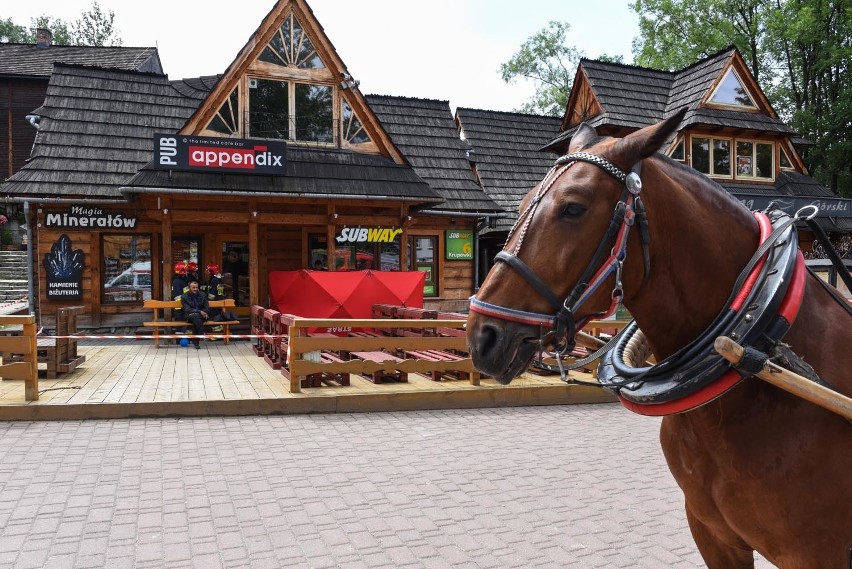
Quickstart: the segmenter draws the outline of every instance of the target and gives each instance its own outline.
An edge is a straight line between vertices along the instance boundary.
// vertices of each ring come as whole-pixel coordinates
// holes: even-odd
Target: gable
[[[287,140],[288,144],[328,148],[337,148],[384,156],[404,165],[405,160],[370,108],[358,87],[304,0],[279,0],[211,91],[207,99],[182,129],[180,133],[209,136]]]
[[[722,67],[718,70],[712,83],[706,91],[698,106],[740,112],[763,113],[777,120],[777,115],[760,88],[754,80],[743,59],[737,50],[733,49]]]

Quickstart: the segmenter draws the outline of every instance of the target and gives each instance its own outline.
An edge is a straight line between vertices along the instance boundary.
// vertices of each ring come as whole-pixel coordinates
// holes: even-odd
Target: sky
[[[509,86],[500,78],[499,65],[508,61],[526,40],[554,20],[571,23],[567,42],[591,58],[621,55],[625,63],[632,63],[631,43],[638,34],[638,16],[627,7],[630,0],[532,0],[513,2],[502,0],[431,0],[425,3],[408,0],[306,0],[363,93],[448,100],[452,108],[465,107],[502,111],[516,110],[535,93],[534,84],[525,80]],[[164,71],[173,79],[223,73],[274,5],[274,0],[240,0],[236,2],[201,0],[147,0],[139,3],[122,0],[98,0],[102,11],[115,13],[115,24],[125,47],[157,46]],[[32,18],[45,15],[71,23],[92,7],[92,0],[40,0],[36,2],[7,2],[0,10],[0,19],[11,18],[16,24],[29,26]]]

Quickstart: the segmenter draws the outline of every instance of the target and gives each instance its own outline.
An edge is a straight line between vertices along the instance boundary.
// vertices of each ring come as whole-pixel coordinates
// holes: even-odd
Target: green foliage
[[[571,25],[566,22],[551,21],[547,28],[542,29],[528,39],[508,62],[501,64],[500,71],[502,79],[509,84],[520,78],[533,80],[536,85],[536,92],[532,99],[526,102],[519,111],[529,113],[558,116],[564,113],[578,63],[583,54],[574,47],[566,45],[566,37]]]
[[[115,14],[112,10],[106,13],[102,12],[97,0],[95,0],[90,11],[81,13],[81,18],[76,20],[72,27],[72,34],[77,45],[105,46],[119,46],[123,43],[114,24]]]
[[[5,226],[0,227],[1,232],[0,233],[0,244],[5,245],[12,245],[12,236],[11,232],[8,227],[8,225],[3,225]]]
[[[4,19],[6,20],[0,19],[0,42],[7,43],[31,43],[30,34],[24,26],[16,25],[10,18]]]
[[[41,28],[49,29],[53,35],[53,43],[57,45],[106,46],[119,46],[123,44],[114,23],[115,13],[111,10],[106,13],[102,12],[97,0],[95,0],[90,10],[81,12],[81,17],[70,24],[61,19],[43,15],[31,19],[29,27],[15,24],[10,18],[4,20],[0,19],[0,41],[4,42],[25,43],[34,43],[36,39],[36,29]]]
[[[640,17],[640,37],[634,40],[633,49],[637,65],[670,70],[680,69],[731,45],[736,45],[778,115],[813,144],[804,154],[810,173],[826,186],[843,195],[852,197],[852,162],[848,158],[852,152],[852,76],[848,73],[852,54],[852,3],[845,0],[635,0],[631,7]]]

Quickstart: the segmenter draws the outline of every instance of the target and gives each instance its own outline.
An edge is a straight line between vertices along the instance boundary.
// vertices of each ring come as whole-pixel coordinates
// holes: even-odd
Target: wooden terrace
[[[352,374],[350,386],[321,385],[290,393],[288,379],[255,354],[250,341],[204,341],[200,350],[169,344],[156,348],[150,338],[137,340],[80,340],[77,349],[87,359],[75,369],[52,380],[45,378],[45,365],[41,364],[37,401],[25,401],[24,380],[3,380],[0,384],[0,420],[69,420],[147,417],[399,411],[407,410],[493,407],[603,402],[615,400],[612,395],[598,388],[566,385],[556,376],[523,375],[508,386],[502,386],[492,379],[482,379],[477,387],[464,380],[434,381],[425,375],[411,373],[406,383],[373,383],[363,376]],[[572,372],[573,377],[591,379],[591,374]]]

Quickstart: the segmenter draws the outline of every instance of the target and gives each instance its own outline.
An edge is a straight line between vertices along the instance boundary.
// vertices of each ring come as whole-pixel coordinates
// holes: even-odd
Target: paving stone
[[[690,569],[704,567],[686,525],[681,494],[664,464],[658,441],[659,419],[632,415],[616,404],[334,415],[0,423],[0,569],[111,567],[188,569],[285,567],[405,569],[570,567],[580,569],[631,567]],[[772,567],[758,558],[757,569]]]

